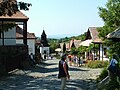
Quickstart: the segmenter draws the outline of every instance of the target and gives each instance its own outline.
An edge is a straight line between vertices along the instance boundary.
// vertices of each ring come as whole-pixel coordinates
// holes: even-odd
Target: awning
[[[57,48],[56,50],[55,48],[55,51],[60,52],[61,50],[61,48]]]
[[[92,40],[86,40],[84,41],[83,41],[78,45],[83,46],[89,46],[92,42]]]

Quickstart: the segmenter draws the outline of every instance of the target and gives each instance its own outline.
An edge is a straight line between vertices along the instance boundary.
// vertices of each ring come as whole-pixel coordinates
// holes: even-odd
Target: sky
[[[40,37],[44,29],[48,37],[51,36],[58,36],[62,35],[65,37],[69,37],[69,35],[80,35],[87,31],[89,27],[100,27],[104,25],[104,23],[100,17],[99,18],[98,10],[99,12],[98,7],[105,7],[105,5],[107,2],[107,0],[23,0],[22,1],[32,3],[31,4],[33,5],[29,8],[29,11],[22,11],[25,15],[29,17],[28,24],[28,32],[33,33],[38,37]],[[19,1],[21,1],[22,0],[18,0]]]

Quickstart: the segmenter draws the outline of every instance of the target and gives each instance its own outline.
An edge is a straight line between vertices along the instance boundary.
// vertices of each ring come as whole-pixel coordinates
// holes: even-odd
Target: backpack
[[[114,61],[112,60],[110,65],[108,66],[108,70],[113,73],[116,73],[117,71],[117,67],[115,63],[116,62],[112,62]],[[114,67],[113,65],[114,64]]]

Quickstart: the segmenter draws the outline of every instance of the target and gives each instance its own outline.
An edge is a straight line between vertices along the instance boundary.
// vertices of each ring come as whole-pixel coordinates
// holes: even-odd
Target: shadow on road
[[[10,76],[6,77],[5,78],[0,80],[0,90],[60,90],[60,79],[57,78],[57,74],[51,73],[54,72],[58,72],[58,67],[54,67],[50,68],[46,67],[47,66],[56,65],[58,63],[40,63],[42,64],[38,65],[34,68],[25,69],[25,71],[30,70],[30,73],[38,72],[39,73],[44,73],[42,74],[46,76],[40,77],[35,78],[27,75],[27,73],[21,74],[22,75],[16,74],[11,74]],[[88,80],[72,79],[70,80],[68,80],[67,87],[67,89],[65,90],[88,90],[88,84],[92,81]],[[81,69],[79,68],[71,67],[70,66],[69,71],[89,71],[87,70]],[[47,76],[46,73],[49,73]],[[94,90],[93,88],[92,90]]]

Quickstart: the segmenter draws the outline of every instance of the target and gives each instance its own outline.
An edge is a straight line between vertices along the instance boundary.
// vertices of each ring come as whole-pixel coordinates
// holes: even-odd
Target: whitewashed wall
[[[31,53],[35,54],[35,39],[28,39],[27,41],[28,49],[29,55]],[[21,39],[16,39],[16,44],[23,44],[23,40]]]
[[[4,45],[16,45],[16,28],[15,27],[11,29],[10,29],[6,32],[4,32],[4,38],[13,38],[11,39],[4,39]],[[1,38],[0,41],[0,45],[3,45],[2,40]]]
[[[46,51],[46,54],[49,54],[49,47],[40,47],[40,53],[43,54],[44,54],[44,51]]]
[[[28,41],[27,39],[28,51],[29,49],[29,54],[32,53],[33,53],[34,56],[35,54],[35,39],[29,39]]]
[[[102,60],[102,54],[103,56],[103,60],[105,61],[110,59],[104,55],[104,48],[107,48],[108,51],[109,48],[105,46],[104,45],[102,49],[102,43],[100,46],[100,60]]]
[[[40,47],[40,52],[43,59],[44,59],[44,55],[48,56],[46,57],[48,60],[49,56],[49,52],[50,54],[49,47]],[[44,54],[44,51],[46,51],[46,54]]]

